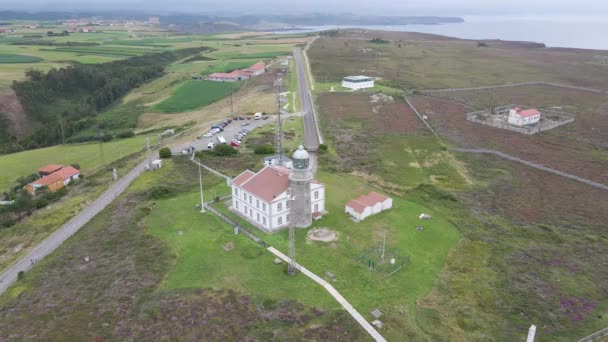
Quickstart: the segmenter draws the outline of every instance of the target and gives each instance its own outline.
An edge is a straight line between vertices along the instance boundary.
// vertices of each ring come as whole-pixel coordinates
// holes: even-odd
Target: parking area
[[[208,131],[201,131],[199,134],[197,139],[191,142],[172,147],[172,154],[180,154],[189,147],[194,147],[195,151],[207,150],[210,142],[217,144],[218,142],[218,137],[223,137],[228,145],[236,134],[237,134],[244,129],[246,129],[250,132],[262,126],[275,123],[277,120],[277,115],[267,115],[268,119],[263,119],[255,120],[252,116],[248,121],[246,118],[243,120],[234,120],[225,126],[223,131],[209,137],[202,137]],[[285,119],[295,114],[281,115]]]

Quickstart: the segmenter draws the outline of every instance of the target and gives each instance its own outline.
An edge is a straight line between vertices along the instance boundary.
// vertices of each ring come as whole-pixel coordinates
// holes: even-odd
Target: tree
[[[171,158],[172,154],[170,149],[168,147],[164,147],[159,150],[159,154],[160,158],[166,159],[167,158]]]
[[[328,146],[324,144],[319,144],[318,149],[320,153],[324,153],[327,152],[328,148]]]
[[[233,156],[237,154],[238,153],[236,149],[235,150],[232,146],[225,144],[219,144],[214,147],[213,152],[216,156]]]

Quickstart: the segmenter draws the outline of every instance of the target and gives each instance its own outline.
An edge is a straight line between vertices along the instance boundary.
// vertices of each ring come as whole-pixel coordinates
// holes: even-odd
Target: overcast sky
[[[174,11],[196,13],[209,13],[216,12],[237,14],[290,13],[312,12],[327,13],[347,12],[357,14],[398,15],[469,15],[484,14],[499,15],[503,14],[514,15],[545,15],[608,16],[608,1],[604,0],[443,0],[307,0],[300,1],[278,0],[169,0],[20,0],[0,0],[0,9],[17,9],[38,11],[42,10],[46,11],[51,10],[57,11],[70,10],[84,11],[113,10],[122,9],[158,12]]]

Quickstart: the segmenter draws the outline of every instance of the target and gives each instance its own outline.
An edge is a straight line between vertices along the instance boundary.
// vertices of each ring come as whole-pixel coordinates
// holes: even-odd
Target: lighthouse
[[[290,219],[296,228],[308,228],[312,223],[311,190],[311,183],[313,180],[313,175],[310,166],[310,157],[308,152],[301,145],[294,153],[292,157],[292,168],[289,174],[289,186],[291,190],[292,207],[290,211],[291,216]]]

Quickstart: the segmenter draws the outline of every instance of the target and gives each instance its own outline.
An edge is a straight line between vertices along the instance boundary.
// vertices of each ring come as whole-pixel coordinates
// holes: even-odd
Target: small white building
[[[232,210],[255,226],[266,232],[274,232],[287,227],[290,222],[291,191],[289,183],[290,170],[283,166],[272,165],[265,167],[257,173],[247,170],[232,180]],[[312,217],[317,217],[325,213],[325,186],[314,179],[310,184],[310,202]]]
[[[392,207],[393,202],[391,198],[376,192],[370,192],[369,194],[361,196],[348,202],[345,207],[345,213],[346,213],[358,220],[363,220],[369,216],[379,213]]]
[[[151,162],[151,169],[154,170],[161,169],[162,167],[162,159],[157,159]]]
[[[348,76],[343,78],[342,83],[342,87],[343,87],[355,90],[374,87],[374,78],[366,76],[358,75],[360,76]]]
[[[521,109],[517,107],[509,111],[508,119],[508,123],[514,125],[519,126],[523,126],[533,124],[539,122],[541,114],[537,109]]]
[[[276,155],[273,155],[267,156],[263,158],[263,162],[265,166],[278,165],[282,165],[289,169],[291,169],[293,164],[292,159],[284,155],[274,154]]]

